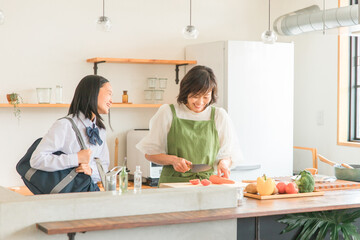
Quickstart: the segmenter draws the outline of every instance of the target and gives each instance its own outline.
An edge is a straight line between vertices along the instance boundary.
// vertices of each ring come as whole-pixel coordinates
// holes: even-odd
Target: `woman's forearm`
[[[177,156],[164,154],[159,154],[151,155],[145,154],[145,158],[148,160],[157,164],[164,165],[173,165],[173,164],[178,158]]]
[[[175,171],[181,172],[185,172],[189,170],[190,169],[189,167],[192,163],[189,161],[183,158],[178,157],[174,155],[160,154],[151,155],[145,154],[146,159],[157,164],[164,165],[172,165]]]

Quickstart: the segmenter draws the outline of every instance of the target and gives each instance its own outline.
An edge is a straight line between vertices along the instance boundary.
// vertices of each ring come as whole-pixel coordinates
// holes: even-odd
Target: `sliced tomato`
[[[202,181],[201,179],[201,183],[203,186],[207,186],[211,184],[211,182],[207,179],[203,179]]]
[[[193,179],[189,181],[191,184],[196,185],[200,184],[200,180],[198,179]]]

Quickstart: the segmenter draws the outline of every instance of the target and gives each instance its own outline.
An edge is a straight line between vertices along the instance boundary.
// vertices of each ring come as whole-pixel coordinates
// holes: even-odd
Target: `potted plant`
[[[278,222],[283,223],[289,225],[280,233],[285,233],[293,230],[297,228],[300,228],[299,232],[296,239],[304,240],[311,239],[324,239],[329,232],[330,234],[330,240],[338,240],[340,232],[341,232],[345,240],[353,240],[360,239],[360,235],[357,228],[353,223],[360,217],[360,210],[350,212],[346,210],[334,210],[332,211],[328,211],[314,212],[293,214],[289,214],[278,220]]]
[[[23,101],[22,97],[17,93],[9,93],[11,94],[7,94],[7,98],[8,102],[14,106],[14,110],[13,112],[15,117],[19,120],[21,116],[21,111],[18,105],[22,103]]]

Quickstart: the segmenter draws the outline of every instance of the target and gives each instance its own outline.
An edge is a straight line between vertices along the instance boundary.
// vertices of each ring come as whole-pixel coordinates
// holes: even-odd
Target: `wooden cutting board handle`
[[[320,160],[321,161],[332,166],[336,165],[338,164],[334,162],[327,159],[319,154],[318,155],[318,156]]]
[[[115,166],[119,166],[118,155],[118,149],[119,141],[117,137],[115,140],[115,161],[114,162]]]

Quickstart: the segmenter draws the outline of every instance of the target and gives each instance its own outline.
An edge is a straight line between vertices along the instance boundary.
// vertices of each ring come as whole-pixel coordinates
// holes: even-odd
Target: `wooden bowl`
[[[305,170],[309,171],[312,175],[314,175],[318,173],[318,169],[314,168],[306,168]]]

